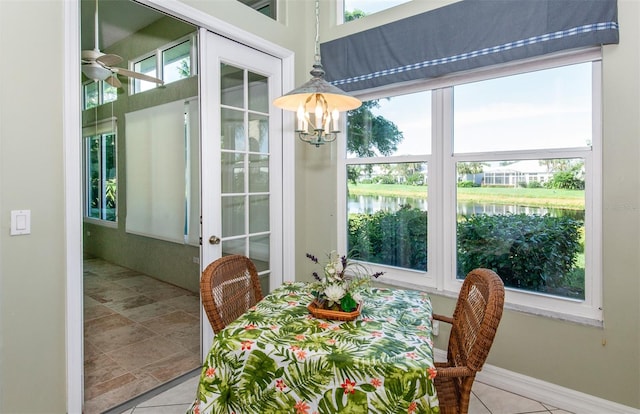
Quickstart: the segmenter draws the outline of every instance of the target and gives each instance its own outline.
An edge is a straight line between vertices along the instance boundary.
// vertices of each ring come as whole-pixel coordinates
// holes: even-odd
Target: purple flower
[[[306,256],[308,258],[312,261],[317,264],[318,262],[318,258],[315,256],[311,254],[307,253]]]
[[[386,272],[376,272],[371,275],[372,277],[377,278],[385,273]]]
[[[315,270],[312,274],[315,280],[316,279],[318,281],[322,281],[317,272]]]
[[[341,262],[343,271],[347,268],[348,262],[346,255],[343,255],[341,258]]]

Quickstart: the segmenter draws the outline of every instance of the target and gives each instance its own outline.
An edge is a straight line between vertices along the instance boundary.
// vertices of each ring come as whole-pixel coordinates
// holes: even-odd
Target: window
[[[390,99],[375,99],[367,101],[358,109],[350,112],[348,123],[349,138],[347,142],[347,173],[348,251],[355,252],[360,260],[411,270],[427,272],[427,197],[428,167],[431,160],[431,93],[427,91],[395,96]]]
[[[275,20],[277,19],[276,11],[277,9],[277,0],[238,0],[242,3]]]
[[[85,172],[85,217],[108,222],[117,222],[117,161],[115,123],[112,119],[83,129]]]
[[[195,68],[192,63],[196,61],[195,52],[195,35],[191,35],[177,41],[162,47],[151,53],[141,57],[135,60],[132,66],[133,70],[140,73],[161,79],[167,84],[178,80],[187,78],[196,74]],[[138,93],[153,89],[157,86],[155,83],[137,79],[133,79],[133,93]]]
[[[391,8],[400,4],[406,3],[411,0],[383,0],[379,1],[361,0],[343,0],[343,8],[344,22],[347,22],[359,19],[368,15],[372,14]]]
[[[83,85],[83,98],[84,110],[88,109],[99,106],[99,105],[117,100],[117,88],[114,87],[103,81],[90,81]]]
[[[191,73],[190,66],[190,61],[191,41],[186,41],[162,52],[163,80],[168,83],[189,77]]]
[[[561,56],[432,81],[368,97],[361,108],[349,112],[342,175],[346,185],[340,199],[347,211],[338,233],[344,235],[338,248],[351,252],[378,270],[385,270],[385,283],[456,293],[467,272],[479,266],[495,269],[508,287],[507,302],[518,308],[580,320],[601,320],[600,301],[600,219],[600,142],[599,93],[600,52],[590,50],[577,55]]]
[[[134,64],[133,69],[136,72],[156,78],[158,77],[157,73],[157,59],[155,54],[153,55],[138,61]],[[143,92],[155,88],[156,84],[153,82],[133,78],[134,89],[134,93]]]

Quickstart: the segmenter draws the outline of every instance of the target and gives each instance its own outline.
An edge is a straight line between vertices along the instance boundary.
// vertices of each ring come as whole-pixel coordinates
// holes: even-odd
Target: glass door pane
[[[259,270],[262,288],[265,293],[269,291],[270,257],[270,238],[269,145],[269,109],[268,78],[246,69],[227,64],[220,63],[221,105],[220,155],[221,175],[222,255],[239,254],[248,256]]]

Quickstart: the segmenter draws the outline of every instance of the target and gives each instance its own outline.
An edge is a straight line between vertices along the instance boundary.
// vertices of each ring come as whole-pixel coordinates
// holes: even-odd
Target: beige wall
[[[63,1],[0,1],[0,49],[6,58],[0,72],[0,413],[62,413],[66,411],[65,368],[65,246],[62,107],[63,85]],[[640,5],[633,0],[619,0],[621,45],[605,46],[603,66],[604,164],[604,330],[507,311],[488,363],[640,409],[640,276],[639,172],[640,66]],[[296,271],[301,280],[310,272],[304,257],[305,251],[319,252],[335,248],[335,146],[317,149],[302,143],[296,144]],[[286,25],[249,13],[233,0],[184,0],[183,2],[297,52],[296,85],[308,79],[313,49],[313,2],[290,0],[286,6]],[[415,1],[368,20],[336,29],[323,25],[321,40],[396,19],[407,14],[426,10],[433,2]],[[24,236],[9,237],[9,216],[12,209],[32,209],[32,234]],[[453,301],[434,296],[434,306],[443,313],[451,309]],[[321,13],[331,13],[329,5],[323,3]],[[37,105],[39,112],[23,110]]]
[[[32,2],[0,1],[0,50],[11,61],[0,69],[0,412],[64,412],[66,403],[65,376],[65,272],[64,237],[65,231],[63,198],[62,73],[63,38],[62,3],[46,1]],[[9,236],[10,210],[31,209],[31,235]]]

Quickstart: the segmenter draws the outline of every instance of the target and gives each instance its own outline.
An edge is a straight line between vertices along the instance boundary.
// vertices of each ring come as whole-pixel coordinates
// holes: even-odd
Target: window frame
[[[159,56],[159,67],[161,67],[162,74],[162,78],[167,84],[166,75],[166,70],[167,63],[165,60],[165,54],[171,50],[186,43],[189,43],[189,77],[193,76],[192,66],[193,58],[192,60],[193,52],[193,40],[189,36],[180,41],[175,41],[173,45],[165,47],[160,51]],[[167,83],[171,83],[186,78],[179,78]]]
[[[111,86],[104,81],[100,81],[88,80],[82,84],[82,100],[83,110],[88,110],[99,106],[108,103],[115,102],[117,99],[117,89],[116,87],[115,99],[111,100],[105,101],[105,87]],[[91,85],[95,84],[97,88],[97,101],[96,105],[92,106],[88,106],[87,97],[87,88]]]
[[[158,57],[158,50],[156,50],[143,55],[142,55],[135,59],[130,62],[130,70],[136,72],[142,73],[146,75],[162,79],[161,70],[159,61],[162,56]],[[138,86],[147,81],[131,77],[128,80],[130,87],[130,95],[133,95],[156,89],[158,86],[152,82],[147,82],[152,85],[147,89],[140,89]],[[155,62],[156,73],[148,75],[147,73],[141,72],[136,69],[136,65],[141,62],[151,58]]]
[[[190,41],[190,51],[189,55],[190,73],[189,77],[183,79],[187,79],[198,74],[197,61],[198,63],[197,50],[197,33],[195,32],[184,36],[169,43],[164,44],[156,49],[130,60],[129,65],[130,70],[135,71],[135,65],[148,58],[155,57],[156,77],[164,81],[164,69],[163,54],[168,50],[185,42]],[[144,92],[148,90],[153,90],[157,88],[157,84],[150,88],[145,90],[139,90],[135,87],[137,79],[133,78],[129,78],[129,94],[132,95]],[[168,83],[172,83],[181,80],[179,79]]]
[[[347,23],[344,19],[345,9],[347,0],[336,0],[336,24],[341,25]],[[395,7],[401,6],[412,1],[413,0],[404,0],[403,2],[382,8],[379,10],[372,12],[364,12],[366,13],[364,17],[366,17],[386,11]]]
[[[118,224],[119,187],[118,178],[118,140],[117,127],[115,117],[109,120],[101,121],[95,124],[98,129],[100,124],[110,123],[112,127],[107,130],[99,131],[95,133],[83,133],[82,141],[83,153],[83,221],[108,227],[117,228]],[[105,152],[105,138],[110,135],[114,135],[114,153],[116,188],[116,199],[114,216],[114,220],[108,220],[102,217],[102,208],[100,209],[101,213],[101,218],[89,216],[90,206],[90,201],[89,197],[91,184],[90,160],[91,152],[91,138],[100,137],[100,164],[101,176],[100,180],[101,188],[101,199],[103,203],[106,196],[106,182],[102,166],[104,162]]]
[[[428,196],[429,210],[427,252],[429,265],[426,273],[369,263],[371,271],[386,271],[379,279],[380,282],[401,287],[418,289],[449,297],[457,297],[462,281],[456,278],[456,186],[456,163],[466,161],[535,159],[544,154],[553,158],[576,157],[585,159],[585,228],[587,244],[585,248],[585,301],[538,293],[506,288],[505,306],[510,309],[597,326],[602,325],[602,139],[601,92],[602,52],[600,46],[536,58],[407,84],[362,92],[357,95],[363,101],[428,90],[432,91],[432,132],[431,155],[420,155],[364,158],[348,158],[346,152],[346,133],[339,136],[337,195],[339,216],[337,227],[339,252],[347,249],[347,230],[346,169],[348,165],[395,162],[428,162]],[[453,88],[457,85],[586,62],[592,62],[592,138],[591,149],[581,148],[505,151],[453,154]],[[347,123],[343,120],[343,131]]]

